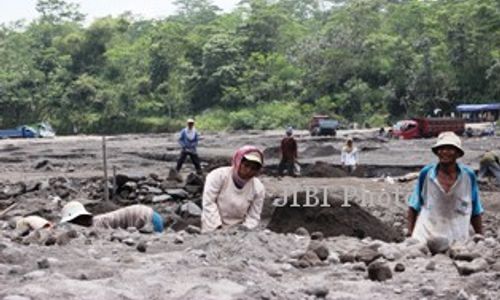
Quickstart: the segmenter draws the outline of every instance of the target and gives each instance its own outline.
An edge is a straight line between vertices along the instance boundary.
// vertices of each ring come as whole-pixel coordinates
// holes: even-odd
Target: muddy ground
[[[432,245],[423,245],[410,239],[404,240],[406,204],[405,200],[415,182],[401,177],[436,159],[430,150],[435,139],[403,141],[376,138],[375,131],[339,132],[337,137],[312,138],[305,132],[297,132],[303,176],[297,178],[275,176],[279,159],[277,151],[282,131],[252,132],[204,133],[199,150],[205,172],[228,163],[233,152],[239,146],[253,144],[266,151],[266,168],[261,178],[266,188],[266,204],[262,215],[263,221],[259,229],[251,232],[234,230],[205,235],[197,234],[201,187],[200,178],[189,174],[194,170],[188,161],[183,169],[184,183],[168,180],[169,168],[173,167],[178,154],[176,138],[173,134],[115,136],[107,138],[108,172],[111,179],[114,169],[118,175],[114,190],[110,178],[109,189],[116,194],[109,203],[103,201],[102,138],[93,136],[57,137],[53,139],[0,140],[0,211],[16,203],[15,207],[0,217],[0,298],[9,299],[335,299],[500,299],[500,293],[500,202],[500,189],[487,182],[481,184],[481,196],[485,210],[485,236],[476,236],[464,245],[443,245],[439,251]],[[57,222],[61,206],[74,199],[84,202],[91,212],[98,213],[134,203],[142,203],[153,206],[175,225],[164,234],[153,234],[132,229],[110,231],[61,226],[49,232],[41,231],[22,238],[11,227],[12,217],[36,214]],[[480,156],[486,149],[500,149],[500,137],[490,138],[472,138],[464,140],[465,156],[460,160],[477,170]],[[340,150],[347,134],[351,135],[360,149],[361,166],[353,176],[348,176],[339,168]],[[282,207],[286,196],[291,204],[296,191],[299,208]],[[310,196],[309,204],[316,207],[305,208],[307,192]]]

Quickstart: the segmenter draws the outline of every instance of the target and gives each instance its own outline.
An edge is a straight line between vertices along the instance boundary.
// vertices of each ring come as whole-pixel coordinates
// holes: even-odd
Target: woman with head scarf
[[[241,225],[246,228],[252,229],[258,226],[264,200],[265,193],[265,189],[260,180],[256,178],[263,166],[263,155],[261,151],[255,147],[251,146],[244,146],[236,151],[233,157],[232,166],[228,167],[222,167],[214,170],[208,174],[205,183],[202,200],[203,204],[202,219],[202,232],[210,232],[222,228],[226,228],[237,225]]]

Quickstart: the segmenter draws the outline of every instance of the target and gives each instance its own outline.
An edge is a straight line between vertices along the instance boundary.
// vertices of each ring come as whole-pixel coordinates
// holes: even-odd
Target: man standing
[[[285,168],[287,169],[288,175],[296,177],[294,170],[295,164],[297,157],[297,144],[293,136],[293,127],[288,127],[286,131],[286,137],[283,138],[281,142],[281,160],[279,164],[279,175],[282,176]]]
[[[500,159],[498,154],[491,150],[484,153],[480,160],[480,168],[478,176],[480,178],[484,177],[488,172],[496,178],[496,184],[500,186]]]
[[[457,163],[457,159],[464,155],[460,138],[452,132],[442,132],[432,150],[440,162],[428,165],[421,170],[414,191],[409,200],[408,221],[408,232],[412,237],[424,242],[433,237],[446,237],[450,242],[457,241],[466,241],[469,236],[470,223],[476,233],[483,234],[482,221],[483,209],[481,205],[476,177],[474,171],[464,165]]]
[[[183,164],[188,155],[195,167],[197,174],[201,175],[202,171],[198,154],[196,148],[198,143],[199,137],[198,133],[194,127],[194,123],[195,123],[193,119],[187,119],[187,127],[180,132],[179,143],[181,147],[181,152],[180,157],[177,162],[176,171],[179,172]]]

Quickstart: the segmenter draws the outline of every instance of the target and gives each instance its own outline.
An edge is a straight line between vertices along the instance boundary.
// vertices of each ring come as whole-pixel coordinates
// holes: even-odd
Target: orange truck
[[[393,136],[397,138],[404,139],[426,138],[438,136],[441,132],[452,131],[459,135],[463,134],[465,130],[465,120],[458,118],[411,118],[413,119],[399,121],[394,125],[393,132]]]

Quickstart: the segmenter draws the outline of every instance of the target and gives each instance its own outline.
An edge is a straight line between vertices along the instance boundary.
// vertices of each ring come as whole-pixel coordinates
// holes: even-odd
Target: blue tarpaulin
[[[500,110],[500,103],[492,103],[488,104],[468,104],[458,105],[455,109],[459,112],[472,112],[489,111],[493,111]]]

